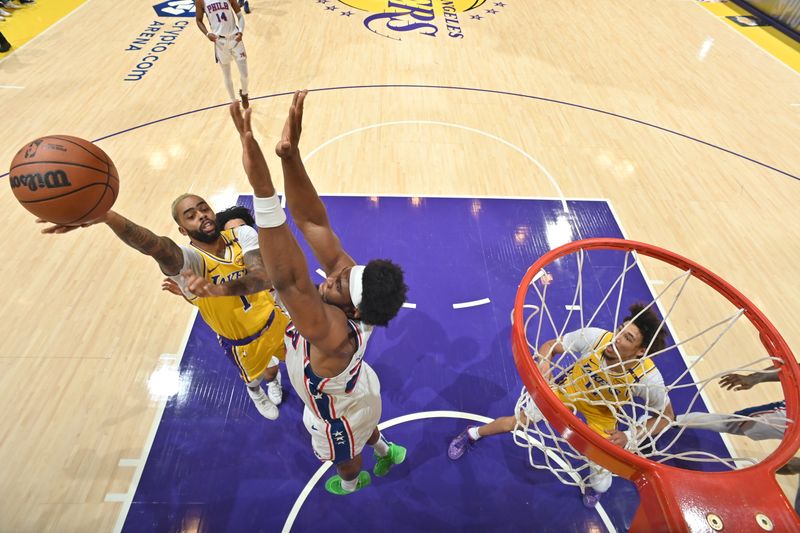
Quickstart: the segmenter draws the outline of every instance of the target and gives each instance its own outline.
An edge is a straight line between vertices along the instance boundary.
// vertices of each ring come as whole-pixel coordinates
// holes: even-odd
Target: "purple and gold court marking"
[[[366,357],[381,379],[385,421],[422,412],[451,411],[475,418],[511,415],[522,384],[511,355],[509,318],[519,280],[532,261],[556,245],[553,239],[623,236],[606,201],[568,201],[570,214],[564,215],[560,200],[325,196],[333,225],[356,261],[387,257],[403,265],[414,307],[404,307],[390,326],[375,333]],[[299,496],[321,465],[313,455],[301,418],[301,403],[288,384],[279,420],[272,422],[260,418],[236,372],[223,355],[211,331],[197,317],[180,365],[181,390],[168,401],[122,530],[127,531],[282,531]],[[536,531],[609,530],[598,513],[583,508],[577,489],[562,486],[549,472],[529,468],[526,452],[505,435],[484,440],[456,463],[446,457],[447,442],[468,423],[463,418],[417,418],[385,430],[386,438],[408,447],[408,459],[383,478],[375,478],[370,488],[346,497],[331,496],[323,488],[325,473],[293,516],[293,531],[329,530],[436,531],[529,530],[534,523]],[[625,531],[639,502],[633,485],[618,477],[602,503],[612,528]],[[586,297],[600,299],[599,286],[609,287],[619,270],[597,268],[597,283],[586,286]],[[648,302],[652,295],[639,271],[629,273],[626,290]],[[721,438],[710,432],[695,432],[689,438],[704,441],[702,447],[727,457]],[[659,359],[659,366],[668,383],[686,369],[681,358]],[[679,413],[690,397],[670,394]],[[319,266],[306,249],[311,276]],[[364,467],[370,471],[375,461],[366,449]]]

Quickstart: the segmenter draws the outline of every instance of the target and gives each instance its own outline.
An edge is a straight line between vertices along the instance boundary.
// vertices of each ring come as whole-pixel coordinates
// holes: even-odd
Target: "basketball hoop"
[[[528,394],[559,438],[580,455],[631,481],[637,486],[641,502],[631,526],[631,531],[800,531],[800,520],[775,479],[775,472],[792,458],[800,446],[800,427],[796,423],[800,398],[800,369],[786,342],[758,308],[735,288],[704,267],[675,253],[648,244],[620,239],[602,238],[577,241],[552,250],[537,260],[528,270],[519,286],[512,318],[512,338],[515,363],[528,392],[522,391],[521,404]],[[584,257],[589,252],[604,255],[608,250],[625,256],[624,270],[589,320],[590,325],[602,307],[606,309],[611,292],[618,289],[617,318],[626,274],[643,256],[683,271],[673,282],[676,286],[697,280],[703,290],[712,289],[737,310],[734,317],[713,325],[697,336],[716,328],[724,330],[710,346],[709,351],[739,317],[749,330],[755,329],[758,340],[779,372],[789,422],[780,445],[766,458],[754,465],[722,472],[696,471],[669,465],[616,446],[591,429],[553,391],[553,380],[542,374],[540,353],[528,338],[527,329],[532,317],[524,315],[532,308],[539,314],[537,333],[543,328],[545,314],[551,321],[557,337],[562,335],[567,323],[558,329],[548,312],[547,291],[558,290],[559,276],[577,284],[569,305],[560,306],[569,310],[567,322],[576,308],[584,327],[583,277]],[[577,257],[578,275],[566,274],[565,263]],[[662,292],[649,304],[658,306]],[[706,383],[701,386],[694,382],[699,396]],[[671,311],[671,306],[662,323],[664,327]],[[563,287],[560,298],[568,293]],[[701,308],[696,314],[703,315],[705,310]]]

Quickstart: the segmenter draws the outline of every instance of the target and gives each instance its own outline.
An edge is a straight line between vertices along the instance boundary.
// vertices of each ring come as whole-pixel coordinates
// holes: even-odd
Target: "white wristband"
[[[262,228],[272,228],[281,226],[286,222],[287,218],[276,193],[272,196],[267,198],[262,198],[254,197],[253,203],[256,225]]]

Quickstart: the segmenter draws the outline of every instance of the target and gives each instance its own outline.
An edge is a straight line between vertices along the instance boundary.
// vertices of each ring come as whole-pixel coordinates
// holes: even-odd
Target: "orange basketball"
[[[106,213],[116,201],[119,187],[118,173],[112,161],[102,150],[90,142],[79,138],[63,135],[54,135],[37,139],[23,147],[12,160],[9,177],[9,182],[16,199],[31,213],[52,223],[68,225],[78,225],[93,220]]]

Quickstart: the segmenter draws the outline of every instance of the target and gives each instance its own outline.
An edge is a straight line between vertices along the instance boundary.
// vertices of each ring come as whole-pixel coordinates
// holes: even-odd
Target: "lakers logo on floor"
[[[459,12],[464,12],[481,6],[486,3],[486,0],[454,0],[449,2],[440,0],[417,1],[413,0],[402,1],[378,0],[338,0],[342,3],[354,8],[374,13],[381,13],[392,7],[398,7],[404,5],[418,4],[421,7],[432,7],[441,9],[443,3],[451,5]]]
[[[442,37],[462,40],[466,36],[462,21],[469,20],[469,24],[478,23],[486,19],[490,19],[500,13],[508,5],[502,1],[494,2],[482,0],[316,0],[327,13],[352,20],[354,15],[364,14],[363,25],[370,31],[378,35],[395,40],[402,40],[408,37]]]

